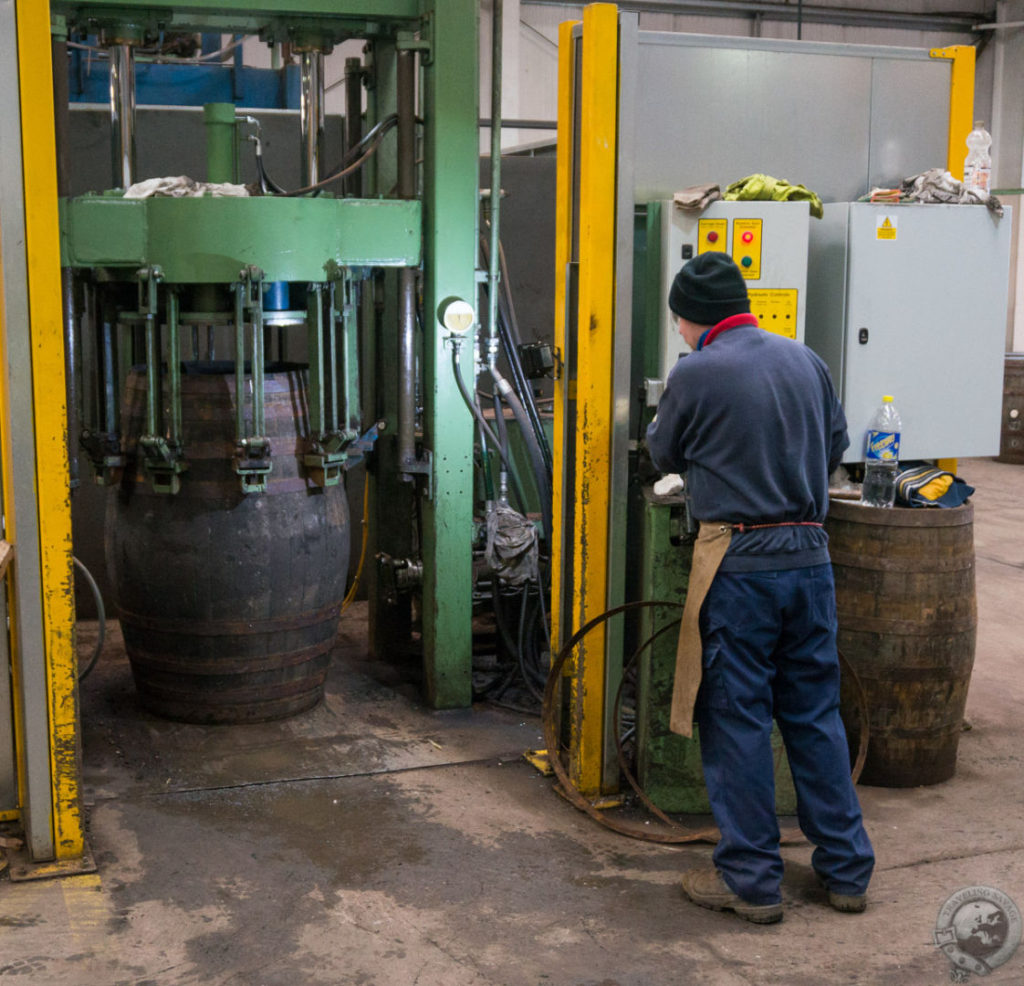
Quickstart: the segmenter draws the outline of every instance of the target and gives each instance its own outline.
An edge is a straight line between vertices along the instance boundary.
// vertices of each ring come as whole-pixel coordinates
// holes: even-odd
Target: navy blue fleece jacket
[[[845,415],[838,400],[826,365],[815,353],[799,343],[767,332],[754,325],[737,325],[715,333],[702,348],[680,359],[671,371],[655,417],[647,431],[647,443],[654,465],[664,472],[685,474],[693,513],[697,520],[716,520],[754,525],[787,522],[823,522],[828,508],[828,477],[849,444]],[[827,536],[822,528],[813,526],[787,526],[735,533],[721,568],[725,571],[786,569],[828,562]]]

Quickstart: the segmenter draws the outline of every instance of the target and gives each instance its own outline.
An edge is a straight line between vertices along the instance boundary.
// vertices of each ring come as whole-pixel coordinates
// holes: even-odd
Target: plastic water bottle
[[[873,419],[867,434],[865,457],[865,471],[860,502],[864,505],[882,508],[890,508],[894,505],[901,427],[900,416],[894,405],[892,395],[885,395]]]
[[[967,190],[990,191],[990,183],[992,163],[990,152],[992,138],[981,121],[977,121],[966,139],[968,150],[965,160],[963,186]]]

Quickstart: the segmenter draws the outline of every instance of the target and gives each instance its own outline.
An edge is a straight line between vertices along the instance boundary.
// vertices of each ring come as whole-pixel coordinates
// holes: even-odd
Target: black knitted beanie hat
[[[714,325],[732,315],[750,312],[750,304],[745,282],[738,267],[729,256],[721,252],[705,252],[686,263],[675,277],[670,290],[668,301],[669,308],[675,315],[701,325]]]

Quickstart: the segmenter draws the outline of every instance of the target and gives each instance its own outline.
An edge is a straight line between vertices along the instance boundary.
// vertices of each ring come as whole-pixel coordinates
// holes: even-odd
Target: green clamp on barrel
[[[349,456],[348,449],[360,439],[357,432],[347,430],[332,432],[309,443],[309,451],[303,456],[303,463],[307,470],[310,480],[319,487],[324,488],[336,485],[340,482],[348,463]]]
[[[180,446],[172,446],[160,435],[144,435],[139,438],[139,446],[144,456],[144,467],[154,492],[173,495],[179,493],[181,486],[180,477],[182,473],[188,470],[188,463],[184,460]]]
[[[242,440],[239,444],[233,462],[235,471],[240,478],[242,491],[246,493],[262,493],[266,491],[268,475],[272,472],[273,464],[270,458],[270,443],[266,437],[250,437]]]

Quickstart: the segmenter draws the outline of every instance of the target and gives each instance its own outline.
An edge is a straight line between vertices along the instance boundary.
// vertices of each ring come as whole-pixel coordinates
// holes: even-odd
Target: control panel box
[[[709,251],[726,252],[736,262],[747,284],[752,313],[756,315],[762,328],[799,341],[804,339],[805,305],[810,214],[808,202],[717,201],[698,213],[680,209],[672,201],[662,202],[662,298],[667,299],[672,281],[679,270],[689,259]],[[661,376],[664,381],[675,362],[690,349],[680,335],[666,303],[662,317],[659,352]]]
[[[824,220],[812,222],[806,342],[827,362],[847,416],[851,445],[843,461],[863,462],[865,435],[884,394],[893,395],[902,425],[900,457],[903,461],[997,455],[999,450],[1008,299],[1010,245],[1012,218],[1008,207],[1000,219],[980,205],[854,203],[826,204]]]

